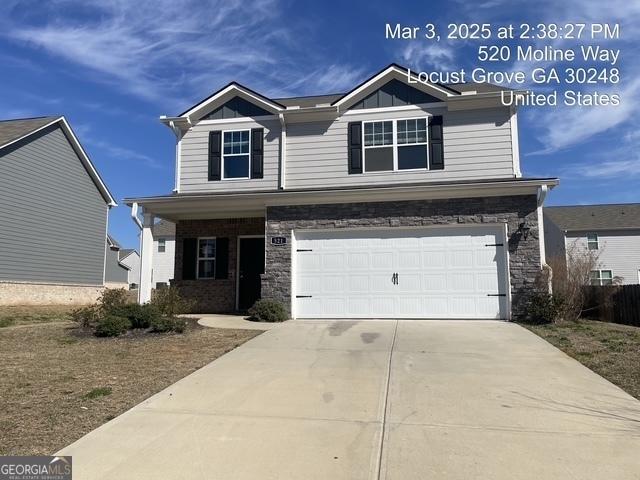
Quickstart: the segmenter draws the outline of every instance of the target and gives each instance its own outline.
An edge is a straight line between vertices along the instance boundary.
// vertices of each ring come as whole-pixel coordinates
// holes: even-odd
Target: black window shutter
[[[197,238],[185,238],[183,241],[182,272],[182,280],[192,280],[196,278],[197,256]]]
[[[217,238],[216,243],[215,276],[216,279],[228,279],[229,248],[229,238]]]
[[[430,118],[429,125],[429,135],[430,157],[430,169],[435,170],[439,170],[444,169],[443,135],[443,116],[434,116]]]
[[[362,163],[362,122],[350,122],[348,125],[348,174],[358,174],[363,172]]]
[[[222,131],[210,131],[209,135],[208,164],[208,181],[217,181],[221,180],[221,164],[222,142]]]
[[[263,177],[263,171],[264,129],[262,128],[256,128],[251,130],[251,178],[258,179]]]

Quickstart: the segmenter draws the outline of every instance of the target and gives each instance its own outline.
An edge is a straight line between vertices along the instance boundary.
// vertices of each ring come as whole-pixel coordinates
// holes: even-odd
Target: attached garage
[[[292,258],[293,282],[293,315],[298,318],[356,318],[507,319],[509,310],[509,294],[506,225],[475,225],[417,228],[368,229],[298,230],[293,232]]]

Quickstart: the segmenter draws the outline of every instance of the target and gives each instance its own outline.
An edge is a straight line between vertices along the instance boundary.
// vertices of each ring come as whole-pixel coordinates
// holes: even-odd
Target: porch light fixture
[[[527,226],[525,222],[523,222],[519,224],[519,226],[517,232],[524,240],[527,240],[529,233],[531,229],[529,226]]]

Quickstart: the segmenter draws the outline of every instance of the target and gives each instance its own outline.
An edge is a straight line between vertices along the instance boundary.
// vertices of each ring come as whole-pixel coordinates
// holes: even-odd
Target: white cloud
[[[402,52],[402,58],[408,65],[417,68],[424,68],[421,66],[426,65],[437,71],[449,71],[455,68],[455,49],[450,45],[438,43],[431,43],[427,40],[411,40],[404,48]]]
[[[23,13],[29,11],[28,2],[13,3],[7,0],[0,8],[0,34],[20,43],[40,48],[52,55],[86,68],[82,75],[100,82],[105,82],[159,105],[163,109],[178,110],[231,80],[244,81],[268,95],[276,91],[289,94],[318,93],[345,89],[360,71],[331,61],[329,56],[309,52],[291,29],[280,21],[282,10],[279,0],[213,0],[206,2],[195,0],[178,1],[174,0],[115,0],[107,2],[95,0],[56,0],[46,3],[30,0],[34,10],[38,10],[38,21]],[[307,82],[300,82],[299,78],[308,78]]]

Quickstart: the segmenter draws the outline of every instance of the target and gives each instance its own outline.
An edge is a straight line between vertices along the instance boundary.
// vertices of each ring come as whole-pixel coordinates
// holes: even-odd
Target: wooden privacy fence
[[[616,323],[636,326],[640,326],[640,285],[634,285],[608,286],[591,286],[585,287],[585,293],[586,297],[585,306],[585,316],[605,321]]]

